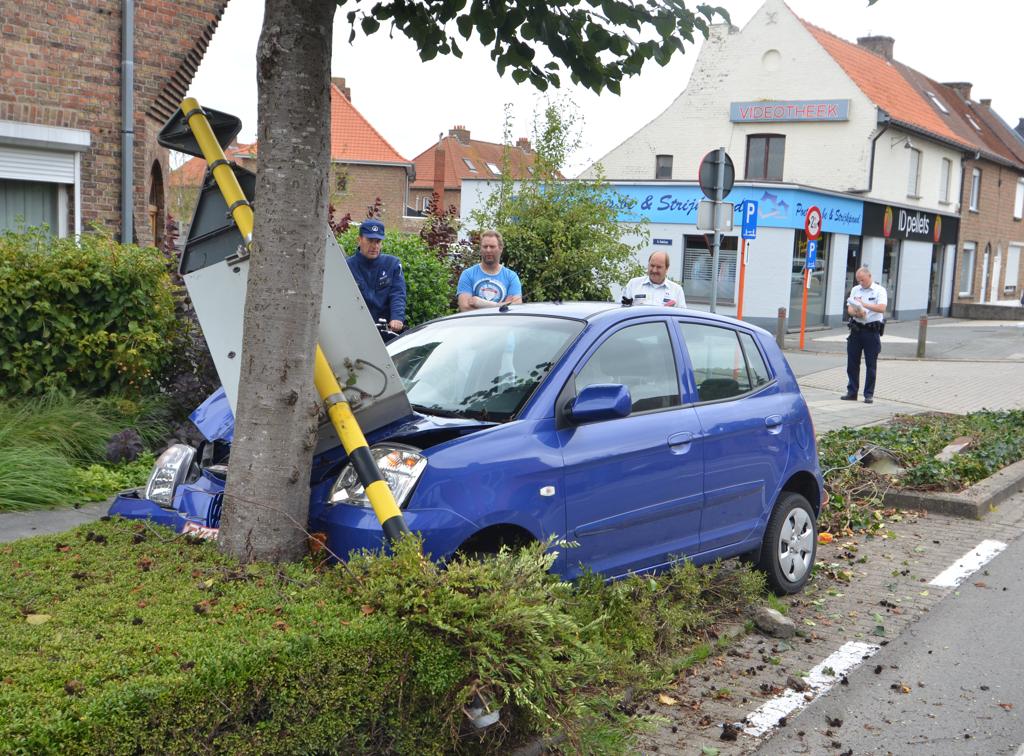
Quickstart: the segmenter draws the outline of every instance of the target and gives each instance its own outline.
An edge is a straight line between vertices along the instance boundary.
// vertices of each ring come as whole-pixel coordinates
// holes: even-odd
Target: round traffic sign
[[[808,240],[817,240],[820,236],[822,229],[822,214],[820,209],[816,206],[812,206],[808,208],[805,217],[805,232]]]
[[[701,190],[710,199],[715,200],[720,199],[717,195],[719,170],[719,153],[724,157],[721,188],[721,198],[727,197],[733,187],[735,178],[735,172],[733,162],[724,149],[710,151],[705,155],[701,162],[698,173],[698,179]]]

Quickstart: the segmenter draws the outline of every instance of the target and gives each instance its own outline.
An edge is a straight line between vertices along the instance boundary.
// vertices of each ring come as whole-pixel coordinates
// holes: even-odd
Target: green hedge
[[[119,244],[98,234],[83,234],[79,246],[70,238],[54,239],[37,230],[21,234],[9,232],[0,235],[0,387],[0,397],[43,394],[54,389],[72,389],[93,392],[122,391],[136,392],[149,386],[169,362],[176,342],[177,329],[171,285],[163,256],[158,250]]]
[[[382,247],[382,252],[397,257],[401,260],[407,287],[407,309],[406,326],[411,327],[451,313],[450,304],[454,292],[449,290],[450,270],[431,251],[418,235],[399,232],[387,232]],[[348,256],[357,252],[358,226],[354,225],[338,237],[339,244]]]
[[[115,520],[80,527],[65,534],[22,540],[0,548],[0,727],[0,753],[117,754],[153,753],[324,754],[503,752],[532,734],[559,730],[568,736],[569,750],[607,753],[628,728],[615,708],[625,685],[635,685],[638,694],[664,678],[665,662],[704,638],[701,633],[726,616],[734,619],[763,588],[763,581],[751,571],[686,566],[658,577],[632,578],[609,585],[593,577],[571,586],[548,573],[553,556],[538,547],[480,562],[457,561],[444,568],[421,556],[416,540],[400,542],[393,558],[357,554],[344,566],[238,564],[208,543],[196,542],[144,523]],[[502,725],[477,732],[465,721],[464,709],[478,692],[502,707]]]

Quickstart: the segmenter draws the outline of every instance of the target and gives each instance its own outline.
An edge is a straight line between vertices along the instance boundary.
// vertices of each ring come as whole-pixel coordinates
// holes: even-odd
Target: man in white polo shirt
[[[685,297],[682,286],[666,278],[669,265],[668,254],[660,251],[653,251],[649,257],[647,275],[631,279],[624,289],[623,297],[632,300],[633,305],[650,305],[682,308],[686,306]]]

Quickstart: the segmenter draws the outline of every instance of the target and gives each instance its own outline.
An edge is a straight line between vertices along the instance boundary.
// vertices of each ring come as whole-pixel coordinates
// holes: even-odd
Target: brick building
[[[527,138],[519,138],[514,146],[510,146],[471,139],[470,131],[463,126],[455,126],[435,144],[423,151],[413,161],[416,167],[415,180],[410,187],[410,205],[413,212],[426,212],[429,208],[439,170],[443,173],[444,195],[442,203],[444,208],[455,206],[457,215],[461,209],[461,193],[463,180],[500,180],[504,169],[514,179],[526,178],[532,173],[535,154]]]
[[[156,144],[156,134],[183,98],[228,0],[140,0],[134,3],[111,0],[71,0],[61,3],[6,1],[0,25],[0,229],[45,223],[62,235],[77,232],[95,223],[124,238],[129,219],[132,238],[145,245],[160,240],[166,204],[167,152]],[[132,115],[122,124],[122,105],[132,99]],[[130,202],[122,203],[122,185],[130,187]],[[128,143],[131,157],[122,169],[122,156]]]

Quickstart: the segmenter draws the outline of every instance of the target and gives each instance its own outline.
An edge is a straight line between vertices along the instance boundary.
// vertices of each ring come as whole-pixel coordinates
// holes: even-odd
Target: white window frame
[[[502,175],[499,167],[495,163],[491,162],[487,162],[486,164],[488,168],[493,174],[498,176]]]
[[[1024,218],[1024,178],[1017,180],[1014,208],[1014,219],[1019,220]]]
[[[474,173],[478,173],[478,169],[476,167],[470,159],[464,157],[463,160],[465,164],[470,171]]]
[[[922,154],[920,150],[915,148],[910,148],[907,191],[908,197],[915,198],[919,198]]]
[[[952,173],[952,161],[948,158],[941,158],[940,173],[939,202],[945,204],[950,203],[950,184]]]
[[[958,295],[961,297],[968,297],[972,296],[973,286],[974,268],[976,263],[977,243],[973,242],[964,242],[961,252],[961,258],[959,264],[961,274],[960,279]],[[964,264],[969,260],[970,263],[969,267]],[[963,273],[966,269],[966,282]]]
[[[976,212],[979,210],[980,194],[981,170],[980,168],[974,168],[972,171],[972,180],[971,184],[969,208],[972,211]]]

